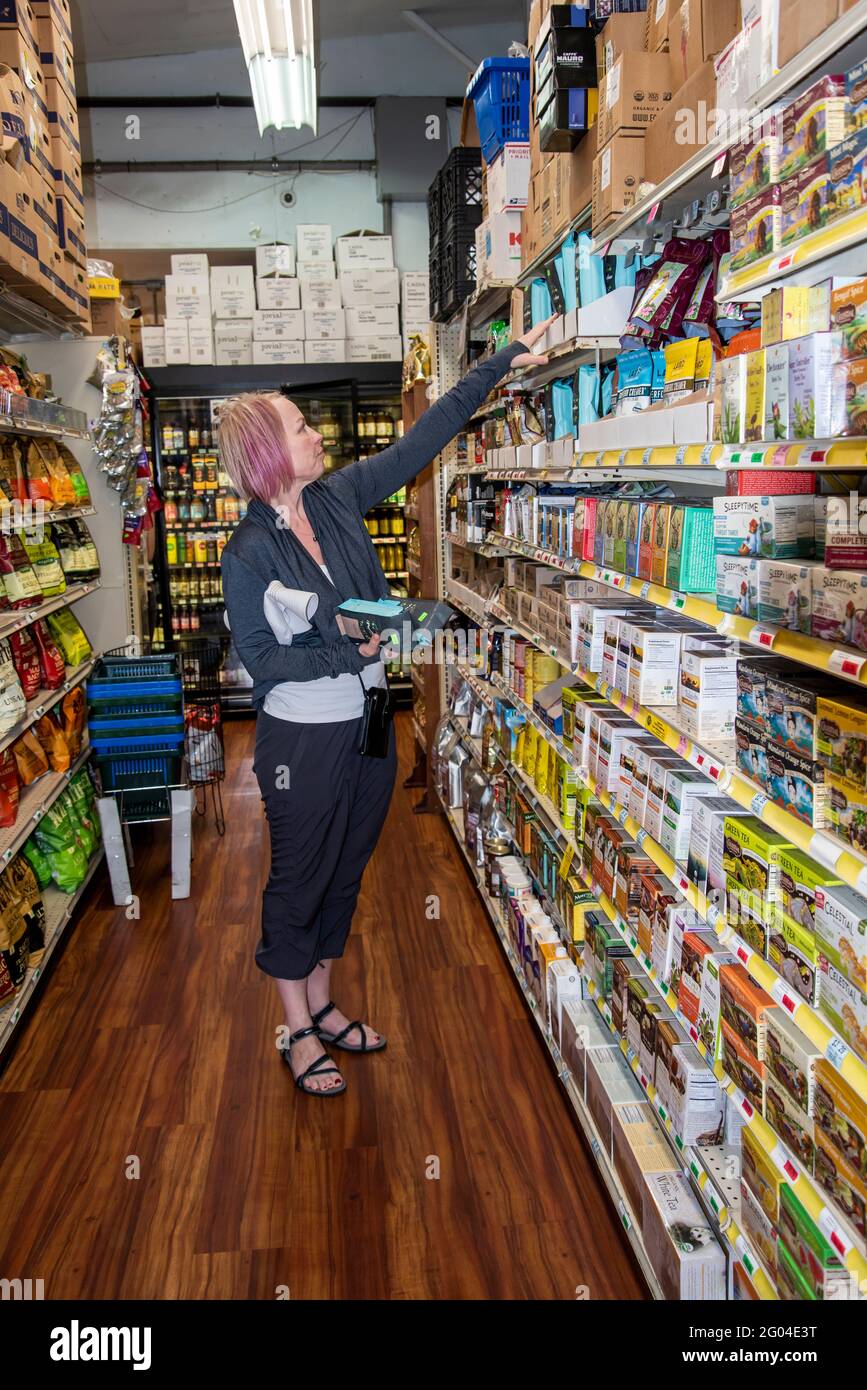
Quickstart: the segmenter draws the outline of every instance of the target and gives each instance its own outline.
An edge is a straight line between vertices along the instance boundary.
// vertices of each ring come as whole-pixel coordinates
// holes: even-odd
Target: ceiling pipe
[[[403,17],[408,24],[440,47],[462,65],[466,71],[474,72],[479,63],[449,40],[413,9],[402,10]]]
[[[253,108],[252,97],[238,96],[229,96],[218,93],[204,96],[146,96],[142,97],[120,96],[91,97],[83,95],[78,96],[78,109],[121,109],[134,112],[138,109],[150,109]],[[367,96],[362,97],[345,96],[341,97],[319,97],[319,106],[326,108],[373,108],[379,98]],[[463,97],[446,97],[447,106],[460,107],[463,103]]]
[[[146,173],[224,172],[228,173],[249,172],[267,174],[300,173],[317,171],[338,172],[373,172],[377,166],[375,160],[312,160],[265,159],[261,160],[241,160],[117,161],[99,160],[83,163],[83,172],[99,177],[104,174],[122,173],[127,174]]]

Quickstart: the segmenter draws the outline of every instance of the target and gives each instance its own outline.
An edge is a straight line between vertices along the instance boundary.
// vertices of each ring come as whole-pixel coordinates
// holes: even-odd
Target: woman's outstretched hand
[[[523,345],[530,349],[544,336],[548,328],[558,315],[553,315],[522,334],[519,340]],[[546,355],[535,354],[530,350],[516,356],[511,362],[511,369],[515,369],[538,365],[545,365],[548,359]]]

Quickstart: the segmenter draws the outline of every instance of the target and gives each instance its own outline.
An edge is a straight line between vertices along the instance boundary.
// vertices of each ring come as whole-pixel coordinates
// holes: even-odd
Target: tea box
[[[867,354],[867,278],[856,279],[849,285],[832,290],[830,304],[831,323],[833,328],[841,333],[841,352],[847,358],[859,358]]]
[[[758,618],[760,623],[767,623],[808,634],[811,625],[812,589],[811,567],[774,559],[759,559],[758,564]]]
[[[761,300],[761,343],[763,347],[779,345],[810,332],[811,287],[787,284],[768,291]]]
[[[717,785],[698,771],[686,766],[667,770],[666,777],[659,840],[664,850],[677,862],[686,862],[689,850],[689,838],[694,808],[699,799],[719,796]]]
[[[681,970],[678,989],[678,1007],[680,1012],[687,1021],[695,1026],[698,1018],[704,963],[708,956],[720,951],[719,940],[711,930],[695,930],[685,932],[681,953]]]
[[[814,1103],[814,1118],[816,1127],[822,1131],[857,1174],[867,1181],[867,1105],[828,1060],[822,1058],[816,1064]]]
[[[737,665],[737,715],[764,727],[767,717],[767,683],[772,675],[782,675],[791,668],[789,664],[776,657],[758,657],[754,658],[739,658]]]
[[[721,1000],[721,983],[720,976],[723,969],[734,964],[736,958],[728,953],[717,952],[706,957],[703,965],[702,978],[696,1026],[700,1041],[712,1063],[719,1059],[720,1052]]]
[[[764,706],[765,718],[772,740],[779,746],[815,759],[818,752],[818,719],[817,708],[819,696],[831,689],[831,683],[820,673],[788,674],[769,674],[766,681]]]
[[[831,223],[835,220],[859,209],[864,203],[865,162],[867,158],[867,132],[862,131],[850,134],[829,151],[826,162],[827,178],[824,194],[824,211],[823,224]]]
[[[762,440],[764,436],[766,372],[765,349],[759,348],[747,354],[747,366],[745,408],[744,436],[745,442],[753,442]]]
[[[812,1174],[815,1166],[815,1144],[813,1123],[794,1103],[788,1093],[768,1071],[766,1079],[765,1119],[780,1138],[803,1170]]]
[[[854,571],[834,570],[818,565],[813,568],[812,635],[825,641],[857,647],[863,650],[867,647],[867,624],[864,619],[867,606],[867,574]]]
[[[846,779],[826,771],[824,777],[827,805],[827,823],[839,838],[851,844],[863,853],[867,850],[867,792]]]
[[[851,1279],[840,1256],[820,1229],[813,1221],[792,1188],[786,1184],[781,1193],[779,1232],[780,1240],[816,1297],[823,1300],[844,1297],[848,1294]]]
[[[822,160],[802,169],[786,180],[781,187],[781,245],[785,247],[813,232],[820,230],[828,218],[829,174],[826,160]]]
[[[867,709],[847,701],[838,701],[822,696],[817,703],[818,728],[817,757],[821,764],[836,775],[845,778],[857,787],[867,787]]]
[[[743,1044],[724,1018],[722,1024],[722,1068],[743,1094],[755,1110],[763,1115],[765,1107],[766,1069]]]
[[[673,767],[683,768],[683,759],[671,756],[657,756],[650,759],[648,767],[648,779],[643,824],[644,828],[653,839],[659,839],[664,798],[665,776],[668,770]]]
[[[742,441],[745,423],[747,367],[747,354],[743,353],[723,358],[720,363],[720,435],[722,443],[738,443]]]
[[[689,931],[701,929],[702,924],[695,910],[681,903],[671,906],[655,925],[652,953],[652,967],[662,990],[667,987],[669,1002],[678,998],[682,963],[682,947],[684,935]]]
[[[664,585],[665,581],[670,529],[673,508],[667,504],[657,504],[654,515],[650,572],[650,577],[653,582],[659,585]]]
[[[781,192],[779,183],[768,186],[732,211],[730,227],[731,249],[730,270],[737,270],[773,253],[780,248],[782,231]]]
[[[765,729],[738,716],[735,722],[735,756],[738,769],[760,787],[766,789],[768,785],[768,751],[771,745],[769,736]]]
[[[709,865],[711,857],[711,837],[716,823],[722,831],[727,816],[746,814],[731,798],[718,795],[716,799],[701,799],[695,805],[691,824],[687,865],[687,876],[700,892],[707,892],[709,887],[722,887],[722,883],[709,884]],[[718,840],[722,846],[722,835]],[[719,872],[722,867],[720,857]]]
[[[767,1014],[773,1007],[773,1000],[751,978],[739,962],[733,961],[724,964],[720,972],[720,1004],[722,1018],[758,1061],[765,1061]]]
[[[833,365],[831,383],[832,396],[829,433],[836,435],[862,436],[867,434],[867,357],[848,358]]]
[[[681,635],[674,631],[636,621],[631,626],[631,641],[629,657],[627,692],[630,698],[643,705],[658,706],[676,704],[677,698]]]
[[[783,181],[801,169],[821,159],[826,150],[829,150],[846,137],[846,111],[845,78],[841,75],[831,75],[823,77],[784,108],[781,119],[781,143],[779,177]]]
[[[691,737],[700,741],[713,741],[731,737],[734,731],[734,714],[737,686],[737,658],[733,648],[717,647],[700,647],[686,638],[681,655],[679,702],[684,730]]]
[[[781,113],[773,112],[767,115],[759,130],[750,132],[749,136],[733,145],[729,153],[730,199],[732,207],[737,207],[764,191],[769,186],[779,182],[779,171],[782,128]]]
[[[685,1177],[679,1172],[650,1172],[645,1174],[644,1183],[642,1225],[645,1247],[665,1298],[671,1300],[720,1301],[726,1299],[726,1257]]]
[[[781,342],[765,348],[765,413],[763,439],[770,442],[786,441],[789,437],[790,422],[789,401],[789,354],[787,342]]]
[[[635,1107],[649,1118],[652,1112],[619,1047],[587,1051],[585,1088],[587,1105],[597,1130],[602,1150],[609,1160],[614,1159],[613,1136],[613,1119],[616,1112],[623,1105]]]
[[[676,902],[671,883],[665,877],[655,871],[655,866],[651,865],[649,870],[641,874],[639,907],[637,919],[637,937],[640,949],[645,957],[651,956],[654,937],[654,927],[657,917],[658,906],[661,901],[664,908]]]
[[[814,1176],[817,1183],[831,1198],[835,1208],[841,1212],[851,1227],[863,1250],[867,1239],[867,1185],[861,1177],[819,1127],[814,1127],[815,1147],[815,1159]]]
[[[749,1128],[742,1130],[742,1180],[755,1199],[766,1219],[776,1232],[779,1222],[781,1194],[785,1179]]]
[[[714,586],[713,545],[714,524],[713,513],[707,506],[675,505],[671,510],[665,575],[664,582],[668,587],[687,593],[704,593],[712,591]]]
[[[795,848],[783,836],[767,827],[754,816],[726,818],[724,866],[729,883],[735,885],[737,899],[746,913],[763,925],[767,916],[767,904],[775,902],[778,896],[780,871],[780,855],[783,850]]]
[[[829,882],[815,888],[814,923],[818,949],[849,982],[867,994],[867,905],[863,896],[847,885]]]
[[[839,385],[835,385],[833,368],[840,358],[842,347],[842,337],[838,332],[813,333],[789,343],[789,395],[790,433],[792,438],[810,440],[827,438],[835,433],[834,422],[839,413],[835,408],[839,395]]]
[[[769,1275],[775,1280],[777,1273],[777,1234],[776,1227],[764,1211],[758,1199],[746,1181],[742,1179],[740,1185],[741,1204],[740,1213],[740,1224],[747,1239]]]
[[[681,1027],[675,1021],[665,1019],[658,1024],[656,1038],[657,1053],[655,1079],[657,1097],[671,1120],[674,1131],[685,1145],[718,1143],[723,1117],[723,1097],[715,1076]]]
[[[817,1301],[817,1296],[784,1243],[778,1239],[776,1275],[777,1288],[780,1301],[792,1301],[796,1302]]]
[[[840,972],[827,957],[821,956],[819,960],[819,1011],[833,1028],[863,1060],[867,1060],[867,993]]]
[[[815,1067],[822,1054],[782,1008],[777,1007],[766,1010],[764,1015],[766,1028],[765,1061],[769,1072],[785,1091],[804,1118],[812,1118],[815,1083]]]
[[[672,1174],[679,1170],[654,1118],[651,1108],[646,1104],[622,1104],[614,1107],[612,1120],[614,1164],[629,1207],[639,1225],[642,1221],[644,1183],[649,1174]]]
[[[780,853],[779,900],[780,909],[806,931],[814,932],[816,924],[816,900],[818,890],[836,888],[840,883],[832,871],[823,868],[798,849],[786,849]]]
[[[765,788],[770,798],[778,805],[789,811],[813,828],[823,828],[830,823],[830,789],[826,783],[826,774],[820,764],[805,756],[769,741],[767,747],[767,779]]]
[[[867,59],[854,66],[846,75],[845,84],[847,107],[847,128],[851,131],[859,130],[867,124]]]
[[[611,1017],[616,1032],[622,1037],[626,1036],[628,989],[631,982],[646,980],[642,966],[633,956],[617,958],[613,963],[612,972],[612,990],[610,1002]]]
[[[756,620],[758,614],[758,559],[724,554],[716,554],[716,604],[719,611]]]
[[[790,495],[728,497],[714,498],[714,547],[717,554],[784,559],[810,558],[813,549],[814,523],[812,496]]]
[[[817,1001],[818,993],[817,970],[817,952],[815,934],[810,928],[800,925],[778,907],[774,905],[770,918],[770,931],[768,941],[768,961],[797,996],[812,1005]]]

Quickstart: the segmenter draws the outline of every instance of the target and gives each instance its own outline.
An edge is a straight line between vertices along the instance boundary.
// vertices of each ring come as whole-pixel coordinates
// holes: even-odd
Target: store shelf
[[[80,755],[66,772],[48,772],[30,785],[20,789],[17,818],[13,826],[0,830],[0,868],[5,867],[29,837],[37,823],[57,798],[75,774],[88,760],[91,748],[87,744]]]
[[[719,136],[710,141],[661,182],[653,186],[625,213],[609,222],[594,238],[593,251],[600,255],[615,243],[623,243],[622,249],[642,242],[697,198],[704,198],[713,189],[720,189],[724,174],[720,162],[742,132],[724,127]],[[867,21],[867,2],[862,1],[831,24],[795,57],[770,81],[748,96],[743,104],[743,115],[752,114],[767,108],[783,98],[806,88],[822,71],[846,71],[867,53],[867,44],[862,33]],[[829,63],[839,54],[839,64],[829,69]]]
[[[519,386],[523,389],[536,389],[558,376],[570,373],[582,363],[597,359],[597,354],[604,362],[621,350],[620,338],[611,335],[597,336],[579,335],[550,350],[546,365],[521,368],[508,374],[500,386]]]
[[[721,474],[731,470],[841,471],[867,469],[867,437],[730,445],[704,443],[624,449],[576,450],[571,466],[518,469],[493,464],[455,470],[459,472],[484,472],[486,480],[513,482],[580,484],[587,472],[621,472],[636,469],[651,470],[656,480],[675,470],[715,470]]]
[[[867,236],[867,208],[860,208],[825,227],[802,238],[787,249],[778,251],[747,266],[720,276],[716,300],[722,304],[735,298],[758,298],[797,273],[801,284],[812,284],[833,276],[855,275],[864,270],[864,241]]]
[[[591,207],[588,205],[567,225],[559,230],[552,240],[527,266],[523,267],[515,282],[518,287],[526,285],[541,271],[550,259],[569,236],[580,230],[590,230]]]
[[[508,320],[511,293],[514,287],[514,280],[494,279],[478,287],[466,302],[468,326],[479,327],[492,320],[500,308],[505,311],[504,317]]]
[[[90,439],[87,414],[57,402],[38,400],[4,390],[0,394],[0,432],[5,432],[57,438],[66,437],[81,439]]]
[[[625,1199],[612,1164],[606,1155],[590,1112],[577,1091],[562,1057],[550,1035],[502,924],[499,905],[489,894],[465,846],[462,811],[450,808],[440,799],[446,818],[465,861],[523,996],[555,1065],[557,1072],[588,1143],[604,1185],[613,1204],[653,1297],[661,1301],[664,1296],[642,1241],[639,1228]]]
[[[0,751],[8,747],[19,738],[22,734],[55,705],[72,689],[83,682],[89,675],[98,658],[95,652],[90,658],[67,673],[62,685],[54,690],[41,690],[26,704],[26,712],[15,725],[0,735]]]
[[[372,536],[370,537],[374,545],[394,544],[406,542],[406,534],[401,534],[393,536],[383,537]]]
[[[87,888],[94,874],[104,858],[104,848],[101,844],[90,860],[86,875],[80,886],[71,894],[65,894],[52,885],[43,890],[42,897],[45,910],[45,947],[39,954],[38,963],[28,968],[25,978],[15,995],[0,1011],[0,1054],[6,1047],[31,1000],[37,984],[62,937],[74,910]]]
[[[41,604],[28,609],[15,610],[0,617],[0,639],[1,639],[62,608],[68,607],[100,587],[100,579],[87,583],[68,587],[63,594],[46,600]]]

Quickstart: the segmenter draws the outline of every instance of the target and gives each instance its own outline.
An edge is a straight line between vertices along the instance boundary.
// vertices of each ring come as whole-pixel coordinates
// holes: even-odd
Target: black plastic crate
[[[438,173],[429,188],[427,202],[428,210],[429,236],[432,244],[440,234],[443,220],[441,186],[441,174]]]
[[[477,207],[468,207],[458,208],[444,220],[440,239],[440,243],[445,246],[453,242],[460,243],[475,239],[475,231],[482,221],[482,208],[479,204]]]
[[[456,147],[450,154],[440,173],[441,218],[444,223],[456,213],[462,210],[478,209],[477,225],[481,219],[482,199],[482,172],[481,151],[479,147]]]
[[[454,237],[443,244],[439,265],[439,288],[440,296],[437,316],[441,321],[455,313],[476,288],[476,255],[475,238],[474,234],[469,237],[462,238]]]
[[[441,295],[441,254],[438,240],[431,242],[429,261],[430,287],[429,309],[431,320],[436,321],[438,317]]]

